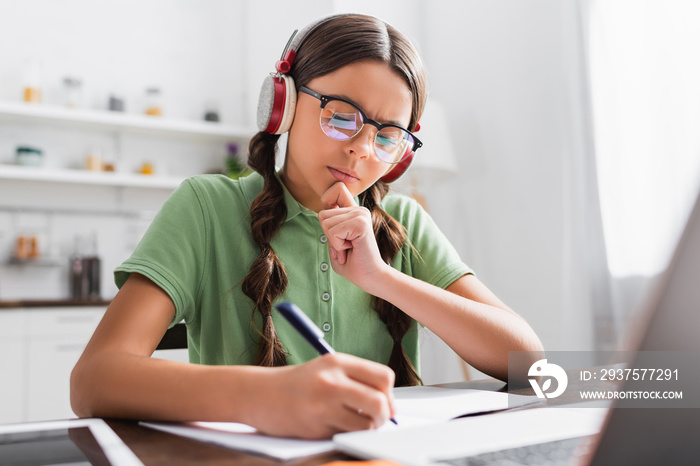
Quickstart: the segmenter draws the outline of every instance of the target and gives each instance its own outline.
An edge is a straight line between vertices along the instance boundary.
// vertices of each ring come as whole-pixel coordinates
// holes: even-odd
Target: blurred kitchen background
[[[425,145],[397,188],[421,199],[462,257],[494,292],[532,324],[549,350],[614,349],[625,337],[624,329],[655,276],[663,270],[699,186],[700,176],[700,30],[694,24],[700,4],[692,0],[393,0],[380,1],[246,0],[0,0],[0,422],[69,417],[67,376],[116,290],[111,271],[131,253],[162,203],[183,178],[200,173],[237,173],[254,130],[258,91],[293,30],[330,13],[353,11],[377,15],[404,31],[421,50],[430,78],[430,99],[420,135]],[[423,375],[427,384],[482,376],[464,365],[427,331],[423,340]]]

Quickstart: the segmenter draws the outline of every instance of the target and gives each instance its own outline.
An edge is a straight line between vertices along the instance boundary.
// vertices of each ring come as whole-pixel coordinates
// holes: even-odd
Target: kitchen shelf
[[[15,257],[11,257],[7,264],[13,266],[24,266],[47,267],[52,267],[65,266],[68,262],[68,258],[46,257],[42,257],[30,259],[19,259]]]
[[[168,118],[126,113],[77,108],[69,108],[39,104],[32,104],[12,102],[0,102],[0,120],[9,121],[40,122],[81,127],[89,127],[114,131],[127,131],[163,135],[172,135],[219,140],[244,139],[251,138],[257,130],[248,127],[227,125],[222,123]]]
[[[76,308],[107,307],[112,301],[108,299],[67,298],[65,299],[44,299],[0,300],[0,310],[5,309],[28,308],[56,308],[58,309],[67,307]]]
[[[91,185],[164,189],[176,189],[184,179],[184,177],[170,177],[112,172],[94,172],[83,170],[79,170],[16,166],[12,165],[0,165],[0,180],[13,180],[47,182],[71,184]]]

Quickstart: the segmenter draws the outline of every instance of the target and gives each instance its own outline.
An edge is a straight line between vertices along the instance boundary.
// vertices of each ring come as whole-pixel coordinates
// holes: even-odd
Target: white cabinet
[[[27,402],[24,388],[27,375],[26,367],[25,334],[25,313],[21,310],[0,310],[0,423],[20,422],[25,420]]]
[[[62,307],[0,309],[0,423],[22,422],[72,418],[76,417],[70,406],[70,374],[104,314],[106,307],[102,306]],[[153,357],[184,362],[188,362],[187,349],[157,351]]]
[[[0,422],[13,422],[71,418],[76,417],[70,406],[70,374],[105,311],[104,307],[29,308],[14,310],[0,310],[0,336],[14,329],[13,334],[0,337],[0,354],[2,358],[2,382],[0,386]]]
[[[27,359],[28,363],[27,386],[28,407],[26,420],[31,421],[76,417],[70,406],[70,373],[78,360],[104,313],[105,307],[85,307],[83,308],[61,308],[27,309]]]
[[[70,373],[81,355],[86,343],[83,338],[76,336],[51,337],[44,336],[42,337],[34,337],[28,346],[28,387],[27,395],[29,400],[26,421],[33,421],[72,418],[76,417],[70,406]]]

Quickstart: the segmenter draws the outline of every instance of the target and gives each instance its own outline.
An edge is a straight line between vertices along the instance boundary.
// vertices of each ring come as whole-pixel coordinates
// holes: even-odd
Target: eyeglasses
[[[342,141],[350,139],[357,135],[363,128],[366,123],[376,127],[377,131],[374,137],[374,145],[375,153],[381,161],[391,164],[399,163],[422,146],[422,142],[415,137],[411,132],[396,125],[390,124],[381,124],[371,119],[357,106],[345,100],[320,94],[302,85],[299,90],[320,100],[320,125],[323,132],[332,139]]]

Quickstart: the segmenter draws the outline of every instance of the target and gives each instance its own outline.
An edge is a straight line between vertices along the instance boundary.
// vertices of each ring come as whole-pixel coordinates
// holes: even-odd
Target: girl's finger
[[[329,209],[336,205],[340,207],[351,207],[357,205],[354,199],[345,184],[341,182],[335,182],[321,197],[321,202],[325,209]]]

